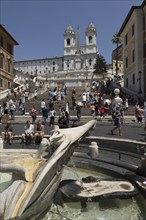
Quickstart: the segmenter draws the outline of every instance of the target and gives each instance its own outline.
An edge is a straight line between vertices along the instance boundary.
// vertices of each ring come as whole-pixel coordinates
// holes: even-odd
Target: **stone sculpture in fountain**
[[[2,173],[11,173],[12,177],[10,186],[0,193],[0,219],[8,220],[9,219],[27,219],[27,220],[35,218],[35,219],[39,218],[50,207],[52,203],[53,197],[57,189],[60,182],[62,173],[63,165],[67,163],[70,157],[73,152],[76,142],[78,141],[88,133],[90,129],[94,128],[96,125],[96,120],[92,120],[84,125],[75,128],[63,129],[55,128],[53,133],[49,139],[43,139],[42,144],[38,150],[33,150],[32,152],[29,148],[25,153],[22,149],[19,149],[14,151],[11,149],[6,149],[2,147],[0,149],[0,158],[1,156],[0,171]]]

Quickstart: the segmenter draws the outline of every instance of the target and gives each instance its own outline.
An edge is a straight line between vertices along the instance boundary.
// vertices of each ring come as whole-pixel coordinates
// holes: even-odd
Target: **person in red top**
[[[37,116],[37,111],[34,105],[31,110],[30,114],[32,118],[32,123],[35,123]]]
[[[109,106],[107,102],[105,102],[104,107],[104,114],[107,114],[105,115],[109,114]]]
[[[104,117],[105,115],[104,106],[102,105],[100,105],[98,109],[100,117]]]
[[[137,120],[140,128],[142,126],[142,122],[144,117],[144,108],[138,105],[137,105],[135,109],[135,115],[137,119]]]

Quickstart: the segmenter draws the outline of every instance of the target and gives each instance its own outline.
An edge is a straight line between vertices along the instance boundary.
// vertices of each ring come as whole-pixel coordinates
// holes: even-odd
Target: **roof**
[[[65,34],[75,34],[73,29],[70,24],[65,31]]]
[[[96,32],[96,29],[93,23],[91,21],[90,23],[86,29],[86,32],[92,32],[92,31]]]
[[[47,58],[35,59],[26,60],[22,60],[16,61],[15,59],[14,63],[19,63],[23,62],[23,63],[27,62],[31,62],[44,61],[56,60],[56,59],[60,60],[58,59],[63,59],[63,57],[57,57],[49,58],[45,57]]]
[[[2,29],[2,31],[3,31],[11,38],[15,45],[20,45],[18,43],[10,34],[4,27],[4,26],[0,24],[0,29]]]
[[[118,33],[119,37],[120,36],[125,27],[129,20],[131,16],[134,11],[134,10],[143,8],[145,6],[146,2],[146,0],[144,0],[142,4],[139,6],[132,6],[130,10],[123,23]]]

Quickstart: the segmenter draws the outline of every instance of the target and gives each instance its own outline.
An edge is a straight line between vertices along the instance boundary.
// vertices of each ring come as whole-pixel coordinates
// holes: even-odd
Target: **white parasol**
[[[77,101],[76,104],[80,106],[83,106],[83,103],[81,101]]]

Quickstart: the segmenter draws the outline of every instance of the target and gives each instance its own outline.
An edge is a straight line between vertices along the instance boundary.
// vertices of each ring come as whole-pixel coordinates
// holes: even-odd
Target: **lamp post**
[[[139,81],[139,92],[137,93],[141,94],[142,93],[141,84],[141,76],[142,72],[140,71],[138,72],[139,78],[136,80]]]

